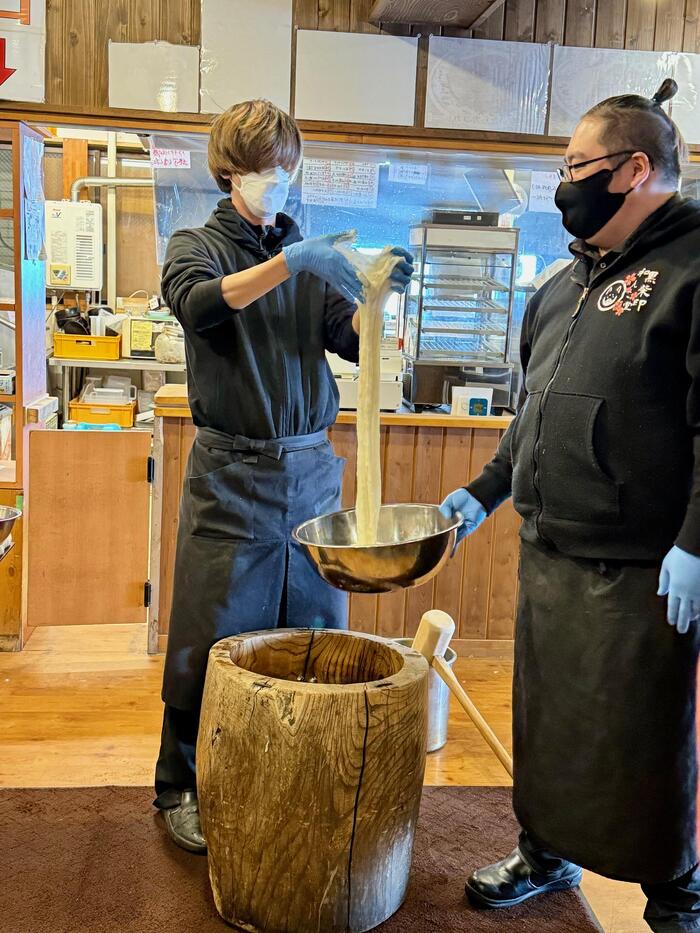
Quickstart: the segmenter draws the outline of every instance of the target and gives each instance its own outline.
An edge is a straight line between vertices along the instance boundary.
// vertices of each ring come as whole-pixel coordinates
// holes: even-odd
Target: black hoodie
[[[531,299],[522,325],[521,356],[525,379],[524,399],[493,460],[468,488],[490,511],[512,492],[515,507],[523,519],[521,537],[575,557],[659,561],[673,544],[700,557],[700,202],[673,197],[638,228],[619,253],[608,253],[602,258],[580,241],[572,245],[575,262],[548,281]]]
[[[314,275],[301,272],[241,311],[232,310],[222,298],[221,277],[258,265],[280,252],[283,246],[303,239],[295,222],[286,215],[278,214],[275,228],[254,227],[239,215],[229,199],[223,199],[202,228],[177,231],[169,241],[162,273],[162,295],[185,330],[189,398],[194,424],[258,439],[302,435],[324,429],[334,422],[338,409],[338,391],[325,357],[326,349],[354,362],[358,359],[359,341],[350,323],[356,307]]]

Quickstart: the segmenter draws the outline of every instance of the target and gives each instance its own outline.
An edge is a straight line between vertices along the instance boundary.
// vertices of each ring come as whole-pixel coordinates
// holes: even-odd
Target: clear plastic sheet
[[[201,112],[219,112],[240,101],[261,98],[269,100],[284,110],[289,111],[292,38],[292,0],[201,0],[201,51],[200,74]]]
[[[552,96],[548,131],[549,135],[566,137],[570,136],[578,122],[590,107],[609,97],[625,93],[636,94],[651,97],[665,77],[675,77],[678,53],[667,52],[566,47],[556,46],[554,50],[552,81]]]
[[[544,134],[547,112],[550,48],[543,44],[482,40],[432,36],[430,40],[425,125],[429,127],[534,134]]]
[[[297,119],[355,123],[414,126],[418,39],[414,37],[338,32],[327,30],[299,30],[297,34],[297,52],[295,86],[295,115]]]
[[[199,109],[199,47],[178,45],[163,41],[132,43],[114,42],[110,40],[108,47],[109,79],[109,107],[198,113]]]
[[[42,141],[26,134],[23,139],[23,176],[25,200],[24,210],[25,230],[26,258],[30,260],[42,260],[46,258],[44,246],[44,193],[43,160],[44,146]]]
[[[207,162],[207,146],[209,137],[205,134],[179,134],[175,135],[155,134],[149,137],[150,149],[173,150],[189,153],[189,167],[153,167],[156,252],[158,265],[162,265],[169,238],[176,230],[201,226],[224,195],[219,190],[209,172]]]
[[[700,54],[679,53],[675,58],[675,70],[673,75],[679,86],[678,94],[672,100],[670,106],[672,116],[688,144],[700,144],[700,93]]]

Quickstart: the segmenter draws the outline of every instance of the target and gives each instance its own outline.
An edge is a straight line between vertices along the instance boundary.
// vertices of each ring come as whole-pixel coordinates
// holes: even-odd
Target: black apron
[[[626,881],[653,883],[671,881],[696,865],[696,675],[699,641],[697,624],[683,636],[665,621],[666,600],[656,596],[659,566],[572,559],[524,542],[521,547],[520,598],[515,641],[514,712],[514,808],[521,825],[555,853],[597,873]]]
[[[329,586],[320,577],[291,536],[292,529],[305,520],[340,508],[342,477],[345,461],[334,455],[325,431],[310,435],[266,441],[231,436],[209,429],[199,429],[188,461],[181,503],[174,577],[174,586],[162,694],[165,704],[184,710],[196,710],[201,701],[209,649],[215,642],[230,635],[280,626],[343,628],[347,627],[347,595]]]

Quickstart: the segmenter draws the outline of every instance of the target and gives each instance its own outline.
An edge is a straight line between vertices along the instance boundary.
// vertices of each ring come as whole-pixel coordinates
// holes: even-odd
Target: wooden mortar
[[[198,791],[203,832],[208,846],[209,872],[217,910],[226,921],[246,931],[277,933],[360,933],[378,925],[399,909],[406,892],[423,779],[426,742],[428,663],[417,651],[370,635],[330,630],[280,629],[227,638],[217,643],[210,652],[197,748]]]

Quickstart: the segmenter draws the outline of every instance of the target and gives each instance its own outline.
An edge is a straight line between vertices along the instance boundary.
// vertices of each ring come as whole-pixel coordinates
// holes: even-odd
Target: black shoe
[[[201,828],[197,795],[193,790],[182,791],[178,806],[163,810],[166,828],[169,836],[178,846],[192,853],[201,854],[206,853],[207,849]]]
[[[582,878],[582,868],[567,861],[561,869],[547,873],[535,871],[522,855],[518,847],[511,854],[498,863],[476,870],[468,880],[465,886],[465,892],[468,898],[475,906],[483,908],[505,908],[517,905],[536,895],[578,887]]]

